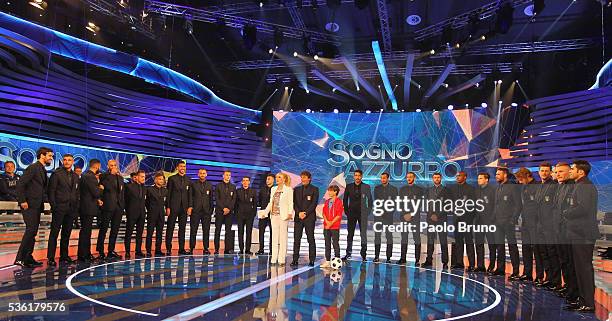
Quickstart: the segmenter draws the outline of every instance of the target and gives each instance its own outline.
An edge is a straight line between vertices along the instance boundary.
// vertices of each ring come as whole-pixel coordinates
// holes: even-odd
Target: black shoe
[[[121,260],[122,258],[121,256],[114,251],[112,251],[108,253],[107,258],[110,259],[116,259]]]
[[[373,263],[379,263],[380,262],[379,257],[378,259],[377,257],[373,259]]]
[[[574,310],[575,312],[584,313],[594,313],[595,309],[594,307],[582,306],[576,310]]]
[[[53,259],[48,259],[47,264],[49,265],[47,266],[53,267],[57,266],[57,264],[55,260]]]
[[[466,268],[462,265],[458,264],[455,264],[451,266],[451,269],[459,269],[463,270]]]
[[[482,273],[486,272],[486,269],[484,267],[478,267],[472,271],[478,273]]]
[[[99,260],[102,261],[104,261],[107,257],[103,254],[105,253],[100,253],[98,257]],[[110,257],[109,258],[110,260]]]
[[[225,254],[232,255],[236,253],[232,250],[228,250],[230,251],[225,252]]]
[[[314,267],[314,262],[312,261],[311,260],[308,264],[308,266],[313,267]]]
[[[33,260],[31,260],[27,263],[30,263],[32,266],[37,267],[42,266],[43,264],[42,262],[38,261],[31,259]]]
[[[135,254],[135,258],[143,258],[146,256],[141,252],[136,252]]]
[[[531,276],[527,275],[524,274],[519,277],[518,276],[518,280],[525,282],[533,282],[533,278]]]
[[[296,261],[292,261],[290,264],[290,266],[294,267],[297,266],[298,266],[298,262]]]
[[[161,251],[155,251],[155,256],[165,256],[166,254],[160,250]]]
[[[210,250],[208,248],[204,248],[206,249],[203,249],[203,255],[206,255],[204,256],[210,255]]]
[[[448,263],[443,263],[442,269],[445,270],[449,269],[448,268]]]
[[[69,257],[62,257],[64,258],[60,258],[59,263],[60,261],[60,264],[67,264],[69,265],[74,264],[77,262]]]
[[[392,262],[390,258],[387,258],[386,263],[388,264]]]
[[[347,261],[347,260],[351,259],[351,254],[346,254],[342,259],[343,261]]]
[[[512,273],[508,278],[509,281],[515,281],[519,280],[520,276],[516,273]]]
[[[260,250],[254,253],[257,255],[261,255],[265,254],[263,250]]]
[[[475,272],[476,268],[472,267],[473,266],[468,266],[466,269],[467,272]]]
[[[367,258],[364,256],[362,256],[362,262],[367,262]]]
[[[151,251],[147,251],[146,253],[146,257],[152,257],[153,256]]]
[[[19,260],[14,262],[14,265],[20,266],[24,268],[32,268],[35,266],[33,266],[29,263]]]
[[[216,250],[214,253],[214,255],[218,255],[219,253],[220,252]]]
[[[247,251],[243,254],[248,255],[253,255],[253,252],[249,251]]]
[[[406,264],[406,260],[405,259],[401,259],[397,261],[396,264],[400,265],[404,265]]]
[[[419,266],[425,268],[432,267],[433,263],[432,265],[432,261],[426,261]]]
[[[189,255],[192,254],[188,251],[183,250],[179,250],[178,254],[181,255]]]
[[[127,260],[131,259],[131,254],[130,252],[126,252],[125,255],[125,259]]]
[[[486,270],[487,273],[491,274],[495,272],[495,270],[494,266],[489,266]]]
[[[493,276],[505,276],[505,271],[501,270],[496,270],[492,273],[490,274]]]

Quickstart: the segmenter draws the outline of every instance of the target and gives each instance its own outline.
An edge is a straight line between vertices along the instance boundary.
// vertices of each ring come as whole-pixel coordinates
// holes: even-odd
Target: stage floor
[[[215,320],[452,320],[456,319],[487,320],[598,320],[593,314],[580,314],[563,311],[564,301],[549,292],[528,284],[507,282],[504,277],[488,277],[482,274],[466,273],[457,270],[443,271],[390,264],[375,264],[371,262],[350,261],[338,272],[305,266],[306,258],[300,260],[301,265],[295,268],[269,265],[267,256],[194,255],[137,259],[92,265],[64,266],[48,269],[23,270],[16,268],[1,271],[0,288],[0,319],[27,320],[86,320],[95,318],[102,320],[137,319],[147,320],[158,319],[187,320],[192,319]],[[71,314],[41,315],[11,315],[6,312],[8,302],[39,301],[51,300],[63,302]]]

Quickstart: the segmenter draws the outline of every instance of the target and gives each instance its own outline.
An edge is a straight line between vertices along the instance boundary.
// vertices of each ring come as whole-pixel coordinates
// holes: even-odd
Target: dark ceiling
[[[357,71],[375,88],[382,82],[379,73],[366,72],[378,69],[372,58],[372,41],[378,40],[384,48],[378,0],[362,1],[343,0],[338,8],[330,8],[336,1],[317,0],[314,7],[312,1],[265,1],[262,8],[257,1],[167,1],[171,3],[196,9],[216,17],[223,16],[217,23],[204,23],[193,17],[193,34],[187,33],[185,15],[168,16],[163,19],[156,13],[145,11],[145,0],[131,0],[124,9],[114,0],[46,0],[49,6],[43,12],[25,1],[16,3],[2,2],[2,10],[103,45],[141,56],[172,68],[202,82],[224,99],[258,109],[277,88],[277,92],[267,103],[265,107],[303,109],[350,109],[381,108],[381,101],[362,90],[357,93],[352,77],[330,77],[335,84],[349,90],[354,96],[332,91],[332,86],[311,74],[315,68],[327,76],[347,71],[343,64],[315,62],[311,58],[315,53],[323,57],[363,57],[356,64]],[[509,3],[522,3],[515,7],[511,26],[507,33],[495,32],[498,17],[494,15],[481,20],[478,25],[459,26],[458,20],[443,32],[418,41],[428,27],[488,5],[498,7],[508,1],[476,0],[446,1],[438,0],[386,1],[391,48],[387,48],[387,56],[413,51],[427,52],[431,49],[444,52],[444,44],[460,42],[462,46],[453,57],[417,55],[414,66],[430,72],[414,73],[412,78],[421,88],[412,85],[409,104],[403,104],[403,72],[406,62],[404,56],[386,59],[385,63],[392,87],[397,85],[396,94],[401,109],[432,108],[449,104],[464,105],[478,105],[489,98],[494,87],[493,80],[503,79],[502,92],[516,79],[521,81],[523,91],[515,90],[512,100],[521,103],[527,99],[585,89],[593,83],[597,72],[611,52],[602,50],[602,32],[609,32],[610,9],[593,0],[547,0],[543,11],[533,20],[523,12],[531,2],[514,0]],[[506,73],[495,70],[483,74],[488,78],[481,85],[441,98],[445,88],[439,88],[423,106],[423,96],[436,80],[441,70],[450,63],[471,68],[508,63],[523,66]],[[303,35],[293,39],[285,34],[272,67],[265,68],[271,57],[268,51],[275,44],[273,34],[258,30],[256,43],[250,50],[243,40],[240,27],[220,26],[219,21],[229,24],[238,18],[251,20],[253,24],[284,26],[301,30],[301,20],[306,32],[316,32],[340,42],[336,45],[314,40],[306,47]],[[472,32],[471,48],[490,46],[489,50],[506,45],[517,48],[517,43],[536,43],[569,40],[589,44],[570,50],[565,46],[545,52],[502,54],[470,54],[465,41]],[[154,39],[116,18],[101,12],[96,4],[110,4],[143,20],[145,27],[151,28]],[[79,72],[90,71],[92,76],[132,86],[147,93],[154,93],[148,84],[135,82],[83,66]],[[452,89],[475,76],[480,72],[450,73],[445,82]],[[308,86],[322,90],[327,97],[305,92],[298,84],[308,76]],[[92,20],[101,28],[95,36],[83,27]],[[413,27],[405,21],[410,15],[419,15],[422,21]],[[289,103],[285,104],[282,93],[285,86],[293,89]],[[336,23],[340,30],[330,35],[326,28],[327,23]],[[254,67],[238,70],[233,67],[238,63]],[[355,2],[368,4],[364,9],[357,8]],[[474,40],[481,35],[486,35],[486,41]],[[297,58],[292,57],[294,50],[301,55]]]

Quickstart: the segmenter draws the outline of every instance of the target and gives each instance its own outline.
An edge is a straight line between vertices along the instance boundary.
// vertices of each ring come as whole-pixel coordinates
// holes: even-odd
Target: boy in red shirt
[[[339,232],[342,215],[344,211],[342,199],[338,198],[339,187],[335,185],[330,185],[327,190],[331,198],[325,200],[323,211],[324,227],[325,249],[325,262],[321,264],[320,268],[326,268],[330,267],[331,253],[331,246],[333,241],[334,253],[335,257],[340,257],[339,238]]]

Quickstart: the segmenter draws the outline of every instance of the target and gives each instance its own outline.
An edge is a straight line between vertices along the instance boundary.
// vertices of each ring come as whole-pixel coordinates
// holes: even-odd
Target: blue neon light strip
[[[372,44],[373,51],[377,64],[384,86],[392,105],[393,110],[398,110],[397,102],[393,92],[393,89],[390,84],[386,70],[382,56],[381,50],[378,41],[373,41]]]
[[[169,159],[179,159],[179,158],[155,155],[141,153],[132,151],[132,152],[121,151],[87,146],[76,144],[60,142],[44,139],[35,138],[4,133],[0,133],[0,138],[6,138],[22,140],[40,143],[43,144],[57,145],[78,148],[88,149],[113,153],[130,154],[137,154],[149,157],[157,157]],[[264,171],[270,171],[270,168],[265,166],[259,166],[222,162],[186,159],[186,163],[190,164],[214,166],[217,167],[234,168]]]
[[[51,52],[58,55],[77,60],[141,78],[148,82],[171,88],[205,103],[251,111],[258,116],[262,112],[228,102],[218,97],[209,89],[200,83],[182,74],[163,66],[141,58],[77,38],[63,33],[19,18],[0,11],[0,27],[5,28],[35,41],[43,45]]]

